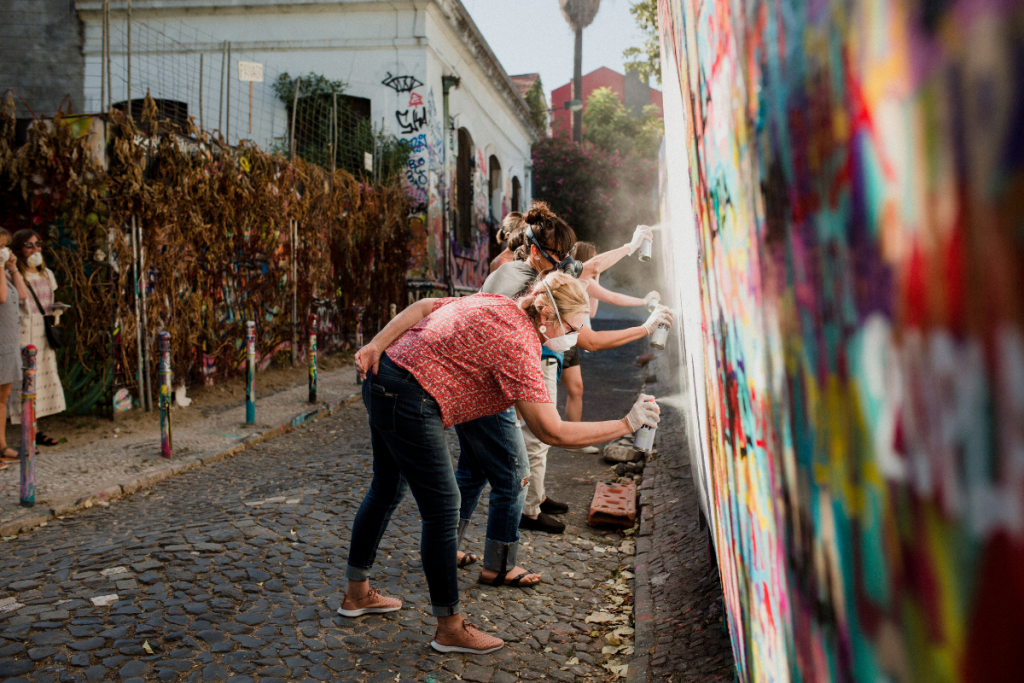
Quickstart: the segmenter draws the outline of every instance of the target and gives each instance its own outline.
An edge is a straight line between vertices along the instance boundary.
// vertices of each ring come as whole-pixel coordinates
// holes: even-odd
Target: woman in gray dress
[[[0,469],[5,469],[10,461],[16,461],[19,453],[8,447],[6,440],[7,401],[15,384],[20,385],[22,377],[21,367],[19,331],[19,287],[23,288],[22,277],[16,266],[16,257],[9,249],[11,235],[0,227],[0,265],[5,273],[0,278]]]

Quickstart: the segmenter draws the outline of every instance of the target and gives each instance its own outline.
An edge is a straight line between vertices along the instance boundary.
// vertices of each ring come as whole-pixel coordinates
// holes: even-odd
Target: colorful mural
[[[683,139],[685,173],[669,174],[667,184],[687,186],[692,215],[672,219],[696,231],[697,275],[678,286],[700,288],[700,347],[704,377],[695,377],[700,399],[693,413],[703,443],[702,470],[740,681],[1020,681],[1024,644],[1024,158],[1024,2],[1007,0],[735,1],[659,0],[663,71],[678,81],[666,85],[667,141]]]

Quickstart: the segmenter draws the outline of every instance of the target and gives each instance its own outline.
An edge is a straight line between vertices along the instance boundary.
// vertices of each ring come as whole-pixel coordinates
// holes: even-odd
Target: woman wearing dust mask
[[[58,372],[56,353],[47,336],[45,316],[52,316],[50,324],[59,324],[60,315],[68,307],[55,301],[57,284],[54,274],[44,263],[41,237],[33,229],[23,229],[14,234],[11,250],[17,258],[17,269],[22,276],[24,290],[19,286],[20,312],[20,346],[33,345],[37,348],[36,413],[37,418],[64,412],[66,406],[63,390]],[[20,414],[13,396],[8,402],[8,409],[13,424],[20,424]],[[55,446],[58,441],[40,430],[37,434],[36,443],[45,446]]]
[[[456,552],[461,494],[452,469],[445,428],[506,410],[514,405],[530,428],[548,442],[568,447],[589,445],[632,433],[644,424],[658,424],[658,406],[642,397],[624,419],[601,422],[562,422],[545,385],[541,365],[541,344],[560,350],[571,347],[590,310],[581,283],[564,273],[552,273],[540,280],[518,301],[499,295],[483,293],[463,298],[424,299],[408,307],[356,354],[356,365],[367,378],[363,385],[363,399],[368,411],[374,462],[372,483],[354,520],[346,576],[349,582],[339,613],[349,617],[400,610],[402,601],[384,596],[368,582],[379,543],[395,510],[407,490],[411,490],[423,519],[421,542],[422,563],[428,584],[432,612],[439,624],[431,647],[442,652],[486,653],[502,647],[503,640],[486,634],[464,622],[460,610]],[[518,475],[528,477],[525,460]]]
[[[17,268],[17,258],[9,248],[11,237],[7,231],[0,227],[0,267],[4,272],[0,280],[0,470],[8,468],[10,462],[16,462],[19,458],[18,452],[8,446],[4,427],[7,415],[7,401],[16,385],[20,387],[22,376],[19,331],[19,290],[25,289],[22,277]]]

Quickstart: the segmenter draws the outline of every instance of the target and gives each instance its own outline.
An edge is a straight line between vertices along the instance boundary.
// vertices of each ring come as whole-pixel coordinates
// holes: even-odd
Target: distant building
[[[582,88],[584,107],[588,98],[594,90],[604,87],[610,88],[617,95],[631,115],[639,117],[645,105],[654,104],[662,110],[662,92],[651,87],[639,79],[637,73],[632,71],[624,75],[605,67],[602,67],[582,76]],[[554,110],[552,117],[551,132],[556,135],[562,133],[571,134],[572,126],[572,113],[564,109],[564,103],[572,98],[572,80],[570,82],[552,91],[551,106]]]
[[[459,291],[475,291],[487,276],[494,227],[508,211],[523,208],[531,197],[531,144],[541,137],[518,87],[505,72],[460,0],[419,0],[415,2],[312,0],[133,0],[130,44],[126,0],[109,0],[111,86],[103,83],[103,0],[13,0],[0,16],[16,20],[17,27],[4,20],[0,38],[18,45],[36,60],[24,68],[15,63],[20,57],[1,44],[0,89],[15,88],[39,114],[52,115],[66,91],[78,112],[100,112],[106,108],[100,91],[106,89],[110,103],[139,112],[147,93],[156,99],[161,115],[182,123],[191,117],[206,130],[220,130],[232,145],[247,138],[262,148],[288,152],[291,138],[289,104],[272,88],[278,76],[286,72],[293,78],[313,73],[346,83],[344,97],[346,109],[379,130],[409,141],[414,152],[405,170],[407,190],[415,206],[408,226],[413,256],[409,283],[423,293],[444,290],[451,284]],[[308,122],[318,132],[331,131],[329,111]],[[262,81],[250,84],[241,75],[255,73],[245,63],[262,64]],[[371,142],[366,164],[373,164],[376,148]],[[303,144],[302,119],[294,141]],[[30,116],[22,106],[17,116]]]

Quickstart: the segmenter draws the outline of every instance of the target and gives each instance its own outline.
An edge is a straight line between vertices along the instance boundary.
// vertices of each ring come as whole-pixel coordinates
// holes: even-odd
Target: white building
[[[131,8],[131,76],[128,71],[129,25],[125,0],[109,1],[109,59],[104,59],[104,0],[75,0],[84,29],[84,96],[86,111],[104,110],[103,99],[115,103],[151,96],[210,130],[221,130],[232,144],[246,138],[265,148],[288,149],[289,119],[284,101],[272,89],[273,81],[285,71],[293,77],[313,73],[345,83],[345,99],[377,128],[411,141],[414,151],[406,169],[407,189],[417,209],[409,225],[414,258],[409,280],[421,290],[478,287],[488,272],[490,228],[507,212],[525,206],[530,196],[530,147],[540,134],[531,121],[529,109],[459,0],[223,0],[133,0]],[[263,64],[263,83],[240,82],[238,61]],[[109,61],[110,86],[102,65]],[[446,106],[451,126],[443,125]]]

